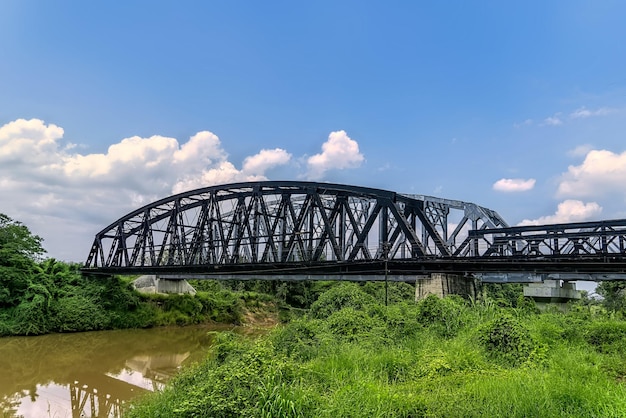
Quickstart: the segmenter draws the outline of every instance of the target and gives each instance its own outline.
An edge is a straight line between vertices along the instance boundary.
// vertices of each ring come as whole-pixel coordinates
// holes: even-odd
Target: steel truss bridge
[[[478,276],[485,281],[538,281],[548,277],[566,280],[607,280],[626,279],[626,219],[550,225],[510,227],[497,212],[473,203],[348,185],[289,181],[267,181],[230,184],[204,188],[167,197],[125,215],[97,233],[83,271],[89,274],[157,274],[164,278],[257,279],[412,280],[431,273],[449,273]]]

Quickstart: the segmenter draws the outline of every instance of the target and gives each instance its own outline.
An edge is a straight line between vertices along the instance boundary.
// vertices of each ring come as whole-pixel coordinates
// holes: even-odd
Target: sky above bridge
[[[70,261],[85,261],[94,233],[131,210],[176,192],[222,183],[251,180],[310,180],[350,184],[469,201],[497,210],[511,225],[626,218],[626,3],[620,1],[430,2],[396,1],[170,1],[62,1],[6,0],[0,2],[0,212],[27,224],[44,242],[50,256]]]

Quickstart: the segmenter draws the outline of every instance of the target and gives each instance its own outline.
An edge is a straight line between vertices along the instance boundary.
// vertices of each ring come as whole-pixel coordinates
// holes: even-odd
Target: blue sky
[[[626,3],[618,1],[436,2],[318,1],[314,2],[192,1],[167,2],[149,1],[108,2],[4,0],[0,10],[0,211],[25,223],[43,237],[50,256],[77,261],[85,259],[94,233],[133,208],[177,191],[223,182],[251,179],[331,181],[471,201],[498,211],[510,224],[626,218]]]

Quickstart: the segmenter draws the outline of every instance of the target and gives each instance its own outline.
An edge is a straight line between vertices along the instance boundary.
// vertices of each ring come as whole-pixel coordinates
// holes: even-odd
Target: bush
[[[459,297],[450,297],[440,298],[431,294],[419,302],[417,308],[417,321],[424,326],[433,330],[443,337],[451,337],[457,334],[463,323],[463,315],[464,301]]]
[[[387,338],[396,341],[402,339],[408,339],[413,337],[423,330],[423,326],[418,320],[418,316],[416,313],[418,308],[416,304],[412,303],[401,303],[389,306],[387,309],[382,309],[378,315],[384,320],[385,331]],[[374,310],[372,308],[370,312]]]
[[[583,417],[626,416],[626,389],[622,383],[626,374],[625,347],[619,345],[625,329],[619,321],[617,325],[589,324],[578,314],[555,313],[536,315],[522,307],[501,309],[492,301],[471,306],[456,298],[428,298],[418,304],[402,303],[387,307],[363,298],[360,286],[343,284],[327,291],[334,297],[321,296],[315,312],[324,318],[302,318],[255,340],[240,337],[230,333],[220,333],[211,356],[198,366],[186,370],[161,392],[141,401],[127,411],[128,416],[163,417],[230,417],[234,416],[257,417],[282,416],[321,417],[465,417],[500,416]],[[589,349],[588,341],[598,346],[607,345],[615,353],[605,354]],[[549,352],[542,343],[551,344]]]
[[[37,335],[49,332],[51,331],[49,311],[44,297],[40,295],[36,295],[29,301],[23,301],[14,310],[16,326],[13,328],[16,334],[21,335]]]
[[[593,346],[600,352],[607,353],[622,351],[626,348],[626,323],[621,321],[617,321],[603,321],[593,322],[587,325],[584,331],[584,336],[586,341]]]
[[[109,323],[104,311],[91,300],[81,295],[66,297],[60,299],[55,302],[53,309],[56,325],[55,329],[61,332],[72,332],[79,331],[98,330],[108,328]]]
[[[389,304],[394,304],[402,302],[414,302],[415,298],[415,287],[408,283],[400,282],[388,282],[387,285],[388,289],[387,292],[387,296]],[[385,282],[367,282],[362,287],[363,291],[371,295],[380,303],[385,303]]]
[[[197,366],[186,369],[170,383],[160,396],[169,402],[159,403],[157,408],[145,402],[127,411],[128,416],[174,417],[236,417],[279,416],[288,417],[301,415],[296,412],[296,401],[304,401],[303,397],[297,397],[291,384],[294,376],[292,363],[287,359],[276,354],[270,345],[263,341],[253,344],[243,342],[235,343],[231,340],[228,344],[237,350],[237,355],[224,355],[222,362],[209,361]]]
[[[346,341],[357,341],[364,338],[371,338],[375,333],[375,328],[379,325],[377,321],[371,317],[364,311],[356,310],[351,307],[346,307],[330,315],[326,320],[325,324],[330,333]]]
[[[356,310],[362,310],[367,306],[376,302],[371,295],[366,294],[357,284],[351,283],[343,283],[332,288],[321,295],[316,302],[311,305],[311,315],[315,318],[326,318],[335,312],[347,307],[350,307]]]
[[[519,323],[516,319],[509,315],[505,315],[492,321],[483,328],[479,335],[479,340],[491,358],[498,360],[507,365],[518,365],[523,363],[528,360],[536,345],[528,330]]]
[[[300,319],[290,323],[284,327],[276,330],[272,335],[272,341],[277,352],[290,357],[292,356],[301,359],[307,359],[312,357],[319,345],[319,339],[318,334],[320,330],[320,326],[318,322],[314,320]]]

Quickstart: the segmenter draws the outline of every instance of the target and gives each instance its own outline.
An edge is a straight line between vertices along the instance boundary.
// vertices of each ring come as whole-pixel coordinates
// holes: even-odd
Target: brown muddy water
[[[215,336],[215,331],[229,331],[232,327],[199,326],[195,327],[103,331],[69,334],[55,334],[33,337],[0,337],[0,416],[4,418],[22,417],[26,418],[105,417],[119,417],[122,404],[149,391],[159,390],[181,367],[203,359]]]

